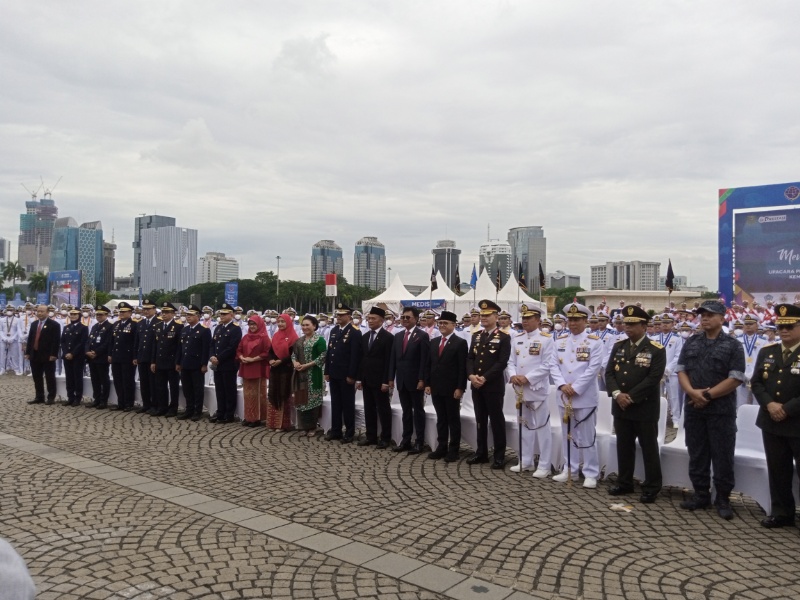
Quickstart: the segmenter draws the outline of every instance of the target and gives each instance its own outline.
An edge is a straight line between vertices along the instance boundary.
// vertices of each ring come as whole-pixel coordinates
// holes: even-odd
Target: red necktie
[[[409,330],[407,329],[404,337],[402,349],[403,353],[405,353],[408,344],[409,336]]]
[[[439,348],[439,355],[440,357],[446,344],[446,339],[443,335]]]
[[[40,320],[39,323],[36,334],[34,342],[34,351],[38,351],[39,341],[41,332],[43,325],[43,321]]]

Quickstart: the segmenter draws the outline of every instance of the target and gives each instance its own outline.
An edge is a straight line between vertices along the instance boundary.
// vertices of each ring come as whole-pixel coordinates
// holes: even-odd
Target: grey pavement
[[[31,378],[0,376],[0,532],[25,558],[42,598],[447,598],[455,599],[598,598],[800,598],[800,583],[790,565],[800,550],[798,529],[765,530],[759,526],[760,508],[747,497],[734,498],[735,520],[725,523],[712,511],[686,512],[677,508],[687,491],[665,488],[654,505],[641,505],[631,496],[631,513],[612,511],[605,481],[593,491],[465,463],[466,448],[460,462],[449,464],[416,456],[329,442],[232,424],[218,425],[91,409],[25,404],[32,396]]]

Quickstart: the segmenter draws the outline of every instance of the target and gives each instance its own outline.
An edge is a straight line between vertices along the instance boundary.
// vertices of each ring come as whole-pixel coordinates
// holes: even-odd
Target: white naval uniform
[[[526,376],[528,383],[523,386],[522,416],[519,425],[522,432],[522,446],[520,454],[520,462],[523,469],[534,466],[535,445],[538,440],[539,454],[538,469],[551,470],[552,438],[550,428],[550,413],[547,400],[550,388],[550,373],[555,352],[555,343],[551,335],[537,330],[530,332],[524,332],[514,335],[511,339],[511,354],[506,371],[507,379],[516,375]]]
[[[420,327],[424,332],[428,334],[429,339],[432,340],[441,336],[440,332],[436,326],[432,326],[430,327]]]
[[[558,388],[569,382],[577,394],[572,397],[573,417],[571,422],[572,447],[568,452],[568,426],[563,421],[564,407],[568,399],[559,392],[559,407],[562,420],[563,454],[565,459],[570,456],[572,477],[576,479],[582,461],[584,477],[598,479],[600,474],[600,469],[596,438],[596,428],[598,397],[597,374],[603,367],[602,361],[604,348],[598,336],[589,334],[587,329],[580,334],[563,336],[555,341],[556,350],[550,373],[554,385]]]
[[[615,338],[610,335],[610,330],[607,328],[601,328],[594,332],[603,344],[603,356],[602,363],[603,367],[598,374],[598,389],[602,391],[606,391],[605,376],[605,365],[607,365],[614,343]]]
[[[0,376],[7,371],[13,371],[17,375],[22,375],[23,371],[23,357],[21,347],[21,330],[20,319],[15,316],[6,316],[4,313],[0,319]]]
[[[743,335],[737,339],[743,344],[745,359],[745,382],[736,389],[737,399],[737,409],[744,404],[755,404],[750,387],[750,383],[754,372],[756,358],[761,348],[771,344],[756,334],[751,335],[753,336]]]
[[[20,342],[23,359],[22,357],[23,371],[26,374],[30,374],[30,361],[24,358],[26,349],[21,346],[27,345],[28,336],[31,325],[37,321],[35,313],[30,313],[25,312],[20,318]]]
[[[682,411],[685,394],[679,384],[678,375],[675,371],[683,344],[683,339],[675,330],[668,333],[661,333],[660,338],[656,340],[665,348],[666,356],[666,366],[664,374],[664,385],[673,423],[675,424],[682,419]]]

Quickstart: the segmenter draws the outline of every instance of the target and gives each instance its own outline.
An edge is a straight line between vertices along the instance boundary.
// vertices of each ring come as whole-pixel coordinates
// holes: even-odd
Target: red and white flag
[[[334,274],[325,274],[325,280],[326,296],[331,297],[337,296],[337,276],[334,272]]]

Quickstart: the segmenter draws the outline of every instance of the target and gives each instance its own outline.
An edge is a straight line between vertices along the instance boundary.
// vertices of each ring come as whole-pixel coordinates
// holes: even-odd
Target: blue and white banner
[[[225,284],[225,302],[230,305],[234,307],[238,305],[238,282],[231,282]]]
[[[412,306],[421,309],[434,309],[432,310],[446,309],[448,301],[440,299],[434,299],[432,300],[401,300],[400,304],[404,307],[408,307]]]

